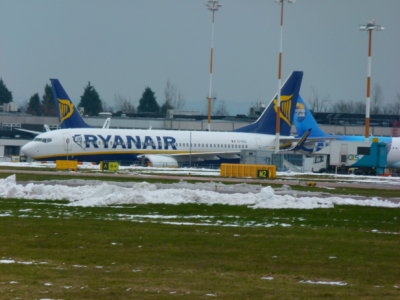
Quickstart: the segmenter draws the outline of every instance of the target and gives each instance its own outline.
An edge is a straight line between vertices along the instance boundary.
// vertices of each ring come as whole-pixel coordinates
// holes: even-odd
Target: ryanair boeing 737
[[[140,159],[150,162],[153,166],[176,166],[180,163],[202,161],[238,161],[241,150],[274,149],[276,116],[276,95],[259,118],[251,124],[230,132],[204,131],[158,130],[96,128],[89,127],[81,117],[60,83],[57,79],[51,79],[54,95],[58,104],[61,129],[42,133],[21,148],[22,153],[35,160],[48,161],[67,159],[90,162],[111,161],[127,161],[131,162]],[[281,92],[281,135],[280,140],[289,149],[296,148],[300,142],[303,143],[310,133],[308,131],[302,139],[289,136],[303,74],[299,71],[294,71],[286,81]]]

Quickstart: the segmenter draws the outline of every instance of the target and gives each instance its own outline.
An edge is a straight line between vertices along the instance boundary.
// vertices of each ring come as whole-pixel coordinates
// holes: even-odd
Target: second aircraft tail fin
[[[303,136],[309,129],[313,129],[309,137],[329,137],[330,135],[320,128],[320,127],[309,109],[304,101],[300,95],[299,95],[294,116],[294,124],[296,128],[298,136]]]
[[[299,71],[293,71],[289,78],[286,81],[281,90],[281,111],[280,134],[284,136],[289,136],[290,134],[295,109],[303,75],[303,72]],[[238,132],[250,132],[275,135],[276,131],[276,121],[277,111],[275,105],[277,98],[277,94],[275,96],[259,118],[253,123],[236,130]]]
[[[69,97],[61,84],[58,79],[50,79],[53,91],[54,99],[58,112],[60,123],[60,127],[64,129],[67,128],[84,128],[91,127],[83,119],[79,113]]]

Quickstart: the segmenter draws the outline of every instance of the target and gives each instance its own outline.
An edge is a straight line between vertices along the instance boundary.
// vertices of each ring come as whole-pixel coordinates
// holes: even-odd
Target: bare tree
[[[400,115],[400,93],[398,93],[396,94],[396,98],[392,103],[383,106],[383,113],[386,114],[396,115]]]
[[[313,89],[313,97],[311,101],[308,101],[310,108],[313,112],[327,112],[329,109],[328,105],[329,101],[329,98],[327,98],[321,99],[315,89]]]
[[[365,111],[365,102],[361,101],[341,100],[337,102],[335,102],[332,106],[332,107],[331,111],[337,113],[364,113]]]
[[[175,85],[169,80],[168,79],[164,90],[165,106],[170,107],[177,109],[181,109],[185,106],[185,102],[186,102],[183,96]]]
[[[397,100],[394,103],[394,110],[393,110],[396,115],[400,115],[400,93],[397,93],[396,96]]]
[[[182,109],[185,105],[186,104],[186,100],[183,95],[179,92],[178,93],[177,100],[175,104],[176,108],[178,109]]]
[[[214,107],[216,106],[216,109],[215,109],[213,114],[217,116],[225,116],[229,115],[229,113],[224,100],[220,100],[222,101],[218,101],[218,106],[217,106],[215,105],[217,101],[214,102]]]
[[[365,101],[360,100],[358,101],[353,102],[353,113],[357,113],[362,114],[360,113],[365,113],[366,107]]]
[[[347,113],[351,113],[352,111],[352,107],[351,102],[345,101],[346,100],[341,100],[334,103],[333,102],[332,108],[332,112],[338,112]]]
[[[377,83],[378,84],[375,84],[372,94],[371,113],[376,114],[382,113],[381,112],[382,108],[384,105],[383,106],[384,99],[382,90],[381,86]]]
[[[105,102],[102,104],[103,112],[109,112],[113,113],[114,111],[114,107],[113,109],[112,105],[109,104]]]
[[[131,100],[118,94],[117,93],[114,97],[115,102],[117,105],[117,110],[122,112],[123,113],[135,113],[136,111],[135,107]]]

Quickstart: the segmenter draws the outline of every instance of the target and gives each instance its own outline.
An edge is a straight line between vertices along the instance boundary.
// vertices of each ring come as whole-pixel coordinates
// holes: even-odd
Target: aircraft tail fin
[[[60,127],[64,129],[67,128],[84,128],[91,127],[83,119],[79,113],[69,97],[61,84],[58,79],[50,79],[53,91],[54,99],[56,106],[58,110],[58,114],[60,122]]]
[[[329,137],[330,135],[320,128],[320,127],[309,109],[304,101],[300,95],[299,95],[294,116],[294,124],[296,128],[298,136],[303,136],[310,128],[312,131],[309,137]]]
[[[289,136],[290,134],[295,109],[303,75],[303,72],[299,71],[293,71],[282,87],[281,92],[281,110],[280,135]],[[276,132],[276,111],[275,104],[277,100],[277,94],[275,96],[259,118],[253,123],[235,130],[237,132],[249,132],[266,134],[270,134],[274,135]]]

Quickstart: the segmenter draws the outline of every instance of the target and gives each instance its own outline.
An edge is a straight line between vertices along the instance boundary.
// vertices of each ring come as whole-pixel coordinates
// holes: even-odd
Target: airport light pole
[[[367,79],[367,83],[366,102],[366,106],[365,129],[365,139],[369,138],[370,134],[370,113],[371,91],[371,82],[372,60],[372,31],[376,30],[381,32],[385,28],[379,25],[375,24],[375,19],[373,19],[365,25],[361,25],[359,28],[363,31],[368,31],[369,38],[368,45],[368,56]]]
[[[280,4],[280,36],[279,51],[278,74],[278,88],[277,99],[275,108],[276,114],[276,132],[275,149],[275,153],[278,153],[280,148],[280,131],[281,111],[281,98],[282,76],[282,68],[283,46],[283,27],[284,21],[283,23],[284,17],[284,2],[286,1],[289,3],[293,3],[296,1],[294,0],[274,0]]]
[[[212,94],[212,81],[213,77],[214,47],[214,34],[215,16],[215,12],[223,5],[219,4],[218,0],[208,0],[206,4],[207,8],[211,11],[212,15],[212,17],[211,22],[212,20],[211,29],[211,41],[210,62],[209,82],[208,101],[208,123],[207,127],[208,131],[211,131],[211,124],[212,102],[213,99]]]

